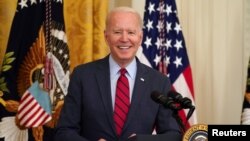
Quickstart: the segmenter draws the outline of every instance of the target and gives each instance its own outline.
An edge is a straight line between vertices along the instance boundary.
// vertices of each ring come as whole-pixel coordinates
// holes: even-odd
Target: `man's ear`
[[[107,45],[108,45],[107,38],[107,31],[106,30],[102,31],[104,32],[104,38]]]

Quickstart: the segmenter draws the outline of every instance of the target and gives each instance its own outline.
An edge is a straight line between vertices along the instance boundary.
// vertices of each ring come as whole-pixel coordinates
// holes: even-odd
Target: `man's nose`
[[[121,36],[121,40],[124,41],[128,41],[128,34],[125,32],[123,32]]]

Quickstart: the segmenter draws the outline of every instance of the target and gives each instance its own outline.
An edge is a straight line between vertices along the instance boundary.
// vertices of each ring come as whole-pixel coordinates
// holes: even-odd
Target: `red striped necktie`
[[[123,126],[126,120],[127,114],[129,110],[130,101],[129,94],[129,83],[127,78],[125,74],[127,71],[127,70],[123,68],[121,69],[120,70],[120,76],[117,81],[116,94],[115,99],[114,114],[114,118],[115,126],[117,133],[118,136],[120,136]]]

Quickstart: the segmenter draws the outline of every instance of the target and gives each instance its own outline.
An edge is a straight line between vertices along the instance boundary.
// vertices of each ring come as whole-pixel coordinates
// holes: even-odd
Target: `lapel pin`
[[[140,78],[140,80],[144,82],[144,78]]]

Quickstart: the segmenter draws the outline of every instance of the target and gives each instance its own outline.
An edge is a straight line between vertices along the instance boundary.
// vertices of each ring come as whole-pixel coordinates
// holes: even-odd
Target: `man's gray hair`
[[[106,18],[106,28],[107,26],[107,25],[111,15],[113,14],[111,13],[120,12],[130,12],[136,15],[138,19],[141,30],[143,28],[143,24],[142,19],[139,13],[134,9],[130,7],[122,6],[120,7],[116,7],[111,10],[108,14]]]

